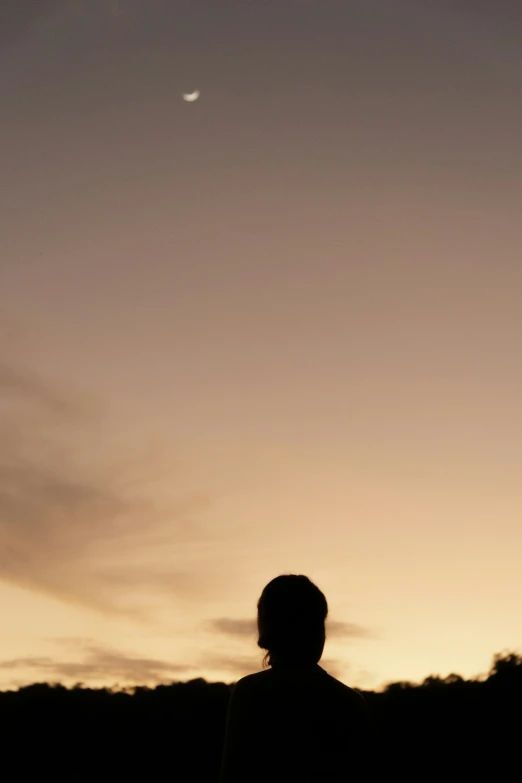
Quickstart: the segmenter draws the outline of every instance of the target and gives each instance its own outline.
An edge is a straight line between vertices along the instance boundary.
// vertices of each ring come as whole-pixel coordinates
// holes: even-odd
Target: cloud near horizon
[[[205,656],[197,665],[184,665],[158,659],[125,654],[88,640],[64,640],[64,645],[74,650],[74,661],[68,658],[45,656],[26,656],[7,660],[0,662],[0,671],[16,672],[21,669],[35,672],[37,677],[45,677],[48,682],[64,681],[75,684],[81,682],[85,684],[104,681],[108,684],[104,687],[149,685],[153,686],[178,681],[180,675],[185,675],[182,679],[186,681],[201,676],[198,672],[207,669],[223,672],[224,681],[232,682],[242,677],[262,670],[262,656],[217,655],[212,657]],[[351,667],[329,658],[322,658],[320,664],[333,677],[340,677]],[[12,680],[13,684],[20,687],[29,681],[20,681]],[[84,653],[80,660],[76,659],[80,650]]]
[[[248,637],[257,635],[257,623],[256,619],[245,619],[220,618],[210,621],[206,624],[207,628],[215,632],[238,637]],[[358,624],[340,621],[331,620],[327,620],[326,625],[327,637],[346,637],[365,638],[371,635],[370,630]]]
[[[121,683],[137,685],[144,684],[159,684],[172,681],[175,675],[190,672],[194,668],[153,658],[128,655],[85,640],[82,645],[84,653],[82,660],[56,659],[49,656],[29,656],[12,659],[0,662],[0,670],[15,672],[19,669],[29,669],[50,678],[57,677],[78,682],[83,680],[90,681],[104,679],[112,679],[116,685]]]

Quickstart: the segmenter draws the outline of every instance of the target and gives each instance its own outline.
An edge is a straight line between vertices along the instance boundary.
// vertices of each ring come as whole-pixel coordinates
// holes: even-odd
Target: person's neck
[[[271,667],[276,670],[280,670],[315,669],[320,665],[318,663],[297,661],[295,660],[276,659],[272,662]]]

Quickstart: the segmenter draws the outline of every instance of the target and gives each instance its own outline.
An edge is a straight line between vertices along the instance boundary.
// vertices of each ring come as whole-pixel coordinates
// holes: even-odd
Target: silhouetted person
[[[373,727],[366,702],[361,694],[338,681],[318,665],[325,645],[325,624],[328,608],[325,596],[305,575],[282,575],[271,581],[264,589],[258,603],[258,646],[268,651],[264,661],[271,668],[242,678],[233,687],[229,703],[220,782],[225,783],[272,783],[278,781],[289,783],[343,783],[350,781],[373,779],[375,747]]]

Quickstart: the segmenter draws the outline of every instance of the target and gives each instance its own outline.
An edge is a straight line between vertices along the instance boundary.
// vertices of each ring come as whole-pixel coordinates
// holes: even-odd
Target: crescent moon
[[[189,102],[193,102],[197,100],[200,96],[200,91],[198,90],[193,91],[195,92],[189,93],[183,93],[183,100]]]

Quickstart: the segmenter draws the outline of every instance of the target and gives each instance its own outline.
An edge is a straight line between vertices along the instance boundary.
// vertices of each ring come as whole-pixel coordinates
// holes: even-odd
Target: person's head
[[[258,646],[267,651],[263,661],[263,665],[316,665],[322,657],[325,641],[325,622],[329,611],[325,596],[307,576],[290,574],[276,577],[265,586],[257,604]]]

